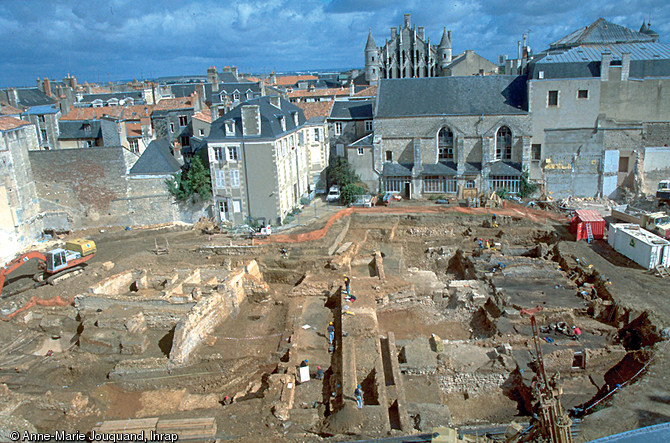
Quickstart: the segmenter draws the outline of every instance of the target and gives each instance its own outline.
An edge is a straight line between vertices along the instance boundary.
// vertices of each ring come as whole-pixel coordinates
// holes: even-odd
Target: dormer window
[[[228,136],[233,136],[235,135],[234,124],[234,120],[230,119],[224,122],[225,131],[225,135]]]
[[[239,101],[240,99],[240,95],[239,91],[235,90],[237,91],[234,91],[233,96],[233,101]]]
[[[281,115],[277,118],[279,118],[280,126],[281,124],[281,129],[282,131],[286,131],[286,119],[284,115]]]
[[[84,132],[90,132],[91,130],[91,125],[87,123],[85,123],[84,125],[83,123],[83,128]]]
[[[297,127],[299,124],[299,118],[297,110],[292,112],[294,123],[294,125]]]
[[[251,90],[247,90],[245,94],[246,99],[248,100],[252,98],[253,96],[253,94]]]

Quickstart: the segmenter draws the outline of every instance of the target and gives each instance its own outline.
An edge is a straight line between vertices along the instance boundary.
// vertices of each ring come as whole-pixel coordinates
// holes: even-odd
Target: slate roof
[[[24,126],[32,124],[26,121],[9,116],[0,117],[0,131],[12,130]]]
[[[16,88],[17,93],[18,97],[18,104],[25,107],[30,107],[34,106],[47,105],[57,103],[54,99],[48,96],[38,88]],[[9,93],[6,89],[4,93]]]
[[[492,76],[462,76],[427,78],[383,79],[379,81],[376,116],[381,118],[390,117],[427,116],[444,115],[492,115],[527,114],[526,76],[490,75]]]
[[[369,120],[373,118],[374,114],[374,100],[353,100],[351,101],[335,101],[329,118],[333,120]]]
[[[270,103],[270,96],[264,96],[244,102],[234,108],[213,122],[212,122],[208,141],[259,140],[274,140],[283,135],[292,132],[298,127],[302,126],[305,122],[305,117],[303,111],[294,104],[280,98],[280,103],[281,109],[276,107]],[[258,105],[261,118],[261,132],[260,136],[242,136],[241,110],[243,105]],[[231,119],[234,121],[236,136],[225,136],[225,121]],[[286,120],[286,130],[283,131],[278,117],[283,115]],[[298,126],[295,125],[292,112],[298,112]]]
[[[174,157],[171,152],[171,148],[169,142],[165,139],[158,139],[152,141],[132,167],[129,172],[130,175],[161,175],[172,174],[181,170],[181,165]]]
[[[411,176],[412,172],[413,165],[411,164],[388,163],[384,163],[382,175],[387,176]]]
[[[489,176],[521,176],[521,164],[502,162],[504,161],[497,161],[491,163],[490,169]]]
[[[596,44],[613,44],[618,43],[651,42],[655,39],[649,35],[612,23],[600,17],[590,25],[579,29],[550,44],[550,48],[565,48],[577,46]]]
[[[371,133],[367,135],[350,144],[349,146],[354,147],[362,147],[371,146],[373,145],[374,137],[374,133]]]
[[[67,140],[80,139],[96,139],[102,137],[101,124],[99,120],[75,120],[73,121],[59,121],[59,139]],[[85,129],[86,125],[88,125],[88,129]]]
[[[422,175],[436,175],[457,176],[457,167],[456,163],[452,162],[443,162],[445,163],[427,164],[422,164]]]
[[[29,108],[22,114],[33,115],[55,114],[59,112],[59,108],[54,105],[40,105],[38,106],[33,106]]]

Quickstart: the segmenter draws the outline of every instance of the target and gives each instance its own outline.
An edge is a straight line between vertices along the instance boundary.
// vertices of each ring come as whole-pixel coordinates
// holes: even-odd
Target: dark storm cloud
[[[438,43],[444,26],[452,31],[454,53],[471,48],[494,62],[500,54],[516,55],[516,41],[529,32],[530,44],[537,53],[551,42],[574,30],[589,24],[601,16],[616,23],[638,29],[643,20],[651,19],[653,28],[660,33],[662,42],[670,33],[670,3],[655,0],[625,1],[535,0],[531,1],[479,0],[434,1],[412,0],[311,0],[191,1],[187,0],[31,1],[8,0],[0,3],[0,85],[33,85],[37,77],[51,76],[59,79],[70,71],[81,80],[100,81],[204,72],[208,66],[236,65],[243,71],[263,72],[363,66],[362,52],[369,27],[379,47],[389,36],[389,27],[402,25],[404,12],[412,13],[412,23],[425,27],[431,42]]]

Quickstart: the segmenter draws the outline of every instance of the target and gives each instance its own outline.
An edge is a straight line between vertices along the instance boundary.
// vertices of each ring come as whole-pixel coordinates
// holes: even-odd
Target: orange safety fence
[[[402,206],[365,208],[361,207],[352,207],[340,210],[329,218],[324,228],[304,233],[292,234],[279,234],[263,239],[255,239],[254,244],[297,243],[322,239],[336,220],[354,213],[371,214],[386,214],[390,215],[418,213],[433,214],[459,213],[466,214],[494,214],[505,216],[528,218],[533,221],[551,220],[559,222],[568,222],[569,220],[562,214],[529,208],[525,206],[506,201],[503,208],[481,208],[429,206]]]
[[[7,321],[11,320],[15,316],[20,313],[30,309],[36,305],[45,306],[67,306],[71,305],[74,301],[74,296],[67,298],[63,298],[59,296],[53,297],[55,298],[45,299],[37,298],[34,296],[20,308],[8,315],[1,320]]]

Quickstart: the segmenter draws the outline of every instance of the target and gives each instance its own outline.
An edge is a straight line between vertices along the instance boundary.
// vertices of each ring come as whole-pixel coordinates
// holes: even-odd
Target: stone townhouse
[[[213,122],[206,142],[216,213],[221,221],[230,221],[237,224],[253,221],[268,224],[281,224],[289,213],[300,204],[300,198],[309,193],[310,167],[306,137],[304,112],[299,108],[278,96],[266,96],[244,102]]]
[[[559,198],[570,196],[583,197],[607,196],[614,198],[623,186],[637,191],[652,192],[660,179],[670,175],[670,150],[666,147],[670,140],[670,46],[658,42],[658,34],[643,26],[640,32],[609,22],[601,18],[585,28],[581,28],[550,44],[548,49],[538,54],[528,65],[529,91],[529,107],[533,122],[530,175],[543,185],[547,194]]]
[[[333,104],[332,100],[325,102],[311,102],[313,103],[302,102],[297,104],[304,112],[306,122],[304,127],[305,141],[309,160],[311,181],[310,184],[310,191],[326,192],[326,184],[325,169],[328,168],[330,152],[328,124],[327,119],[330,114]]]
[[[9,88],[0,91],[0,100],[4,101],[14,107],[22,110],[21,119],[32,122],[36,126],[38,137],[38,149],[48,150],[57,148],[59,131],[58,122],[61,116],[61,112],[57,104],[56,100],[44,92],[37,88]]]
[[[42,222],[39,216],[40,208],[30,162],[28,158],[28,151],[33,150],[39,145],[37,131],[35,125],[24,120],[8,116],[0,116],[0,177],[4,177],[0,184],[0,245],[0,261],[4,262],[12,259],[15,254],[38,238],[42,230]]]
[[[379,184],[375,189],[399,192],[409,198],[434,194],[461,194],[464,188],[474,189],[478,192],[488,192],[504,188],[511,192],[518,192],[523,168],[528,167],[530,156],[531,119],[526,106],[526,76],[497,76],[446,77],[413,79],[384,79],[379,82],[377,107],[374,123],[374,138],[359,141],[351,147],[358,159],[357,171],[371,186],[376,175]]]
[[[359,139],[369,134],[373,131],[373,127],[374,109],[375,101],[371,99],[364,100],[354,99],[343,101],[334,101],[328,120],[328,125],[330,136],[330,155],[334,155],[346,157],[345,147]]]

